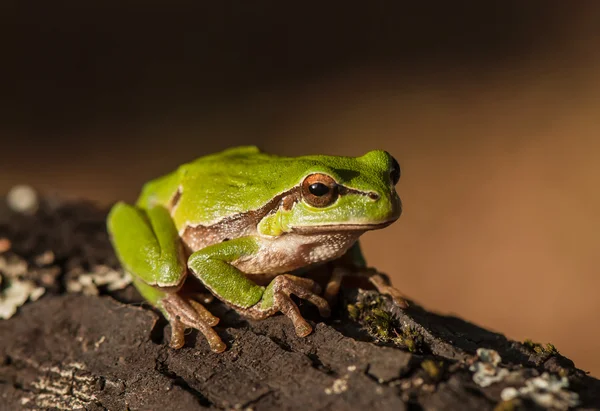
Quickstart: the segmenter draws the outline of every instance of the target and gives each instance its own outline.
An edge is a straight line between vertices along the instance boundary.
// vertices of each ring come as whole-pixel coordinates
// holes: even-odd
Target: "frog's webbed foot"
[[[334,270],[325,290],[324,296],[327,301],[332,304],[339,292],[342,281],[344,277],[360,277],[367,278],[379,293],[390,296],[396,305],[401,308],[408,308],[408,303],[397,288],[391,285],[387,276],[373,268],[365,267],[354,267],[350,268],[343,266],[336,266]]]
[[[318,309],[321,317],[329,317],[331,312],[328,302],[323,298],[318,295],[321,290],[318,284],[312,279],[294,276],[289,274],[283,274],[276,277],[267,288],[261,302],[255,306],[245,310],[240,310],[242,314],[250,318],[258,320],[266,318],[280,311],[292,321],[296,333],[300,338],[308,335],[312,332],[312,328],[302,316],[298,307],[290,297],[292,294],[315,305]]]
[[[170,346],[175,349],[181,348],[184,344],[184,332],[186,328],[194,328],[200,331],[206,338],[212,351],[220,353],[226,349],[226,345],[212,328],[219,323],[219,319],[211,314],[204,306],[194,299],[182,297],[176,293],[168,294],[168,295],[161,300],[161,304],[170,323],[172,331],[171,336]]]

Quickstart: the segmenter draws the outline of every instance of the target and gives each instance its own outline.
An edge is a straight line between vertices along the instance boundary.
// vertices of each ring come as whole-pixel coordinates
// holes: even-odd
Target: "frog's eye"
[[[392,168],[390,172],[390,177],[393,184],[393,186],[397,184],[400,178],[401,173],[400,168],[400,166],[397,160],[393,157],[392,158]]]
[[[338,186],[334,179],[325,174],[316,173],[310,175],[305,178],[302,184],[302,195],[304,200],[310,205],[316,207],[325,207],[335,202],[338,197]]]

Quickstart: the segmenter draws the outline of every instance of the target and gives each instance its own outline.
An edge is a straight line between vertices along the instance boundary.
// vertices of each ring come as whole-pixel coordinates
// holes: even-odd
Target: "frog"
[[[163,314],[171,328],[169,345],[176,350],[185,345],[184,335],[187,329],[196,329],[205,337],[212,352],[224,352],[227,347],[214,328],[220,320],[208,310],[207,305],[215,296],[245,319],[262,320],[280,312],[290,319],[297,337],[306,337],[314,330],[291,297],[314,304],[322,318],[329,317],[343,278],[350,276],[363,277],[381,293],[390,296],[398,307],[404,308],[409,305],[398,289],[392,286],[386,275],[367,265],[358,238],[365,232],[387,227],[401,217],[402,205],[396,189],[401,173],[398,161],[385,150],[372,150],[359,157],[324,155],[283,156],[266,153],[255,146],[240,146],[204,156],[180,166],[171,172],[145,183],[135,204],[117,201],[108,212],[107,225],[110,240],[120,263],[143,298]],[[332,274],[323,287],[303,273],[324,264],[333,264]],[[185,291],[186,278],[199,280],[206,293],[190,293]]]

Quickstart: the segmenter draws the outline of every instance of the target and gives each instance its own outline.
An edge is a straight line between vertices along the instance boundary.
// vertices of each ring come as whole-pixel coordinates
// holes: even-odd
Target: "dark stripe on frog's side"
[[[170,200],[169,199],[168,207],[167,207],[171,215],[173,215],[174,211],[180,200],[182,195],[182,188],[178,187],[177,191],[174,194]]]
[[[371,199],[375,200],[379,198],[378,194],[374,192],[367,192],[358,190],[341,185],[338,185],[338,192],[339,196],[343,196],[349,194],[356,194],[370,197]]]
[[[199,250],[210,245],[224,241],[249,235],[256,234],[258,223],[267,215],[272,212],[276,212],[280,208],[287,210],[291,209],[300,197],[300,187],[296,187],[278,195],[271,200],[261,208],[242,213],[225,218],[210,226],[199,225],[186,227],[181,237],[187,249],[191,252]]]
[[[256,210],[253,210],[225,218],[218,222],[210,226],[199,225],[186,227],[181,237],[188,251],[193,252],[213,244],[239,237],[256,234],[258,223],[266,216],[271,213],[276,212],[280,208],[287,211],[292,209],[295,203],[299,201],[301,197],[301,184],[291,189],[278,195],[262,207]],[[341,185],[338,185],[338,191],[340,196],[351,194],[356,194],[368,196],[373,194],[370,192],[365,192]],[[174,195],[171,201],[171,209],[172,211],[183,194],[179,189]],[[328,231],[331,231],[332,226]]]

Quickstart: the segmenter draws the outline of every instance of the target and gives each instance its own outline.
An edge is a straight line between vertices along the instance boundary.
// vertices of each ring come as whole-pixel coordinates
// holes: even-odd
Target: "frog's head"
[[[401,213],[401,202],[394,188],[400,177],[400,168],[398,162],[386,151],[376,150],[359,157],[313,156],[301,158],[306,166],[299,178],[293,201],[283,198],[283,206],[273,217],[271,222],[279,226],[283,231],[305,233],[352,230],[363,231],[382,228],[397,220]],[[286,208],[285,200],[290,201]]]

